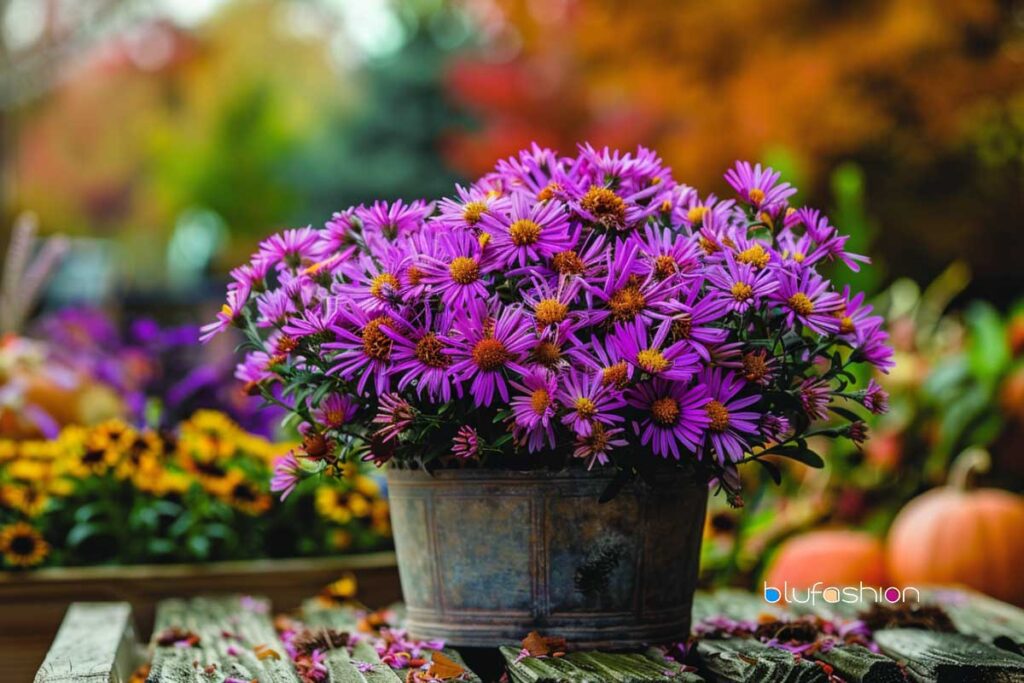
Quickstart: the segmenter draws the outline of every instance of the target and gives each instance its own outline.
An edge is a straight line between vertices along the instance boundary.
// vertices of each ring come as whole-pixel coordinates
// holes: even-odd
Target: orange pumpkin
[[[1019,576],[1024,562],[1024,498],[1004,490],[994,489],[970,489],[969,483],[974,472],[986,470],[990,461],[987,453],[979,449],[970,449],[959,456],[952,466],[948,484],[929,491],[910,501],[897,516],[889,532],[887,544],[887,565],[891,577],[900,585],[961,584],[1008,602],[1024,606],[1024,583]]]
[[[869,533],[845,529],[811,531],[791,538],[781,545],[765,576],[768,585],[782,588],[784,583],[790,588],[802,590],[813,587],[817,583],[827,586],[845,586],[852,585],[881,586],[886,585],[884,547],[882,541]]]

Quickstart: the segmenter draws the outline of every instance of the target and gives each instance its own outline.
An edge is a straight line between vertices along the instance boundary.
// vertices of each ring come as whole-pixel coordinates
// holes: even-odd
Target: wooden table
[[[988,681],[1003,683],[1024,682],[1024,611],[974,593],[946,589],[924,592],[925,610],[876,610],[874,628],[867,632],[860,620],[870,605],[818,605],[780,609],[747,592],[729,591],[698,594],[694,606],[695,638],[686,644],[685,666],[665,657],[664,649],[627,653],[574,652],[538,657],[525,655],[521,643],[512,643],[495,651],[442,649],[445,656],[466,670],[461,676],[449,680],[476,683],[498,680],[503,674],[512,683],[568,682],[573,683],[653,683],[661,681],[810,682]],[[153,634],[145,647],[135,639],[131,609],[126,603],[74,603],[69,609],[35,683],[125,683],[130,680],[157,683],[250,683],[302,683],[282,637],[295,644],[295,632],[315,641],[323,660],[325,683],[403,683],[411,669],[383,663],[375,646],[380,635],[369,630],[377,616],[314,599],[306,601],[301,610],[277,620],[267,599],[237,596],[163,600],[158,606]],[[401,607],[386,614],[400,629]],[[435,655],[429,649],[423,656],[425,668]],[[360,634],[353,643],[346,634]]]

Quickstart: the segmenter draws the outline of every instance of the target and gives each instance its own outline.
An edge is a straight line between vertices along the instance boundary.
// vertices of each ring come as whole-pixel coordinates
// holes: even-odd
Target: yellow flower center
[[[678,272],[678,265],[674,257],[667,255],[660,255],[655,259],[654,268],[654,274],[657,279],[663,280]]]
[[[625,223],[626,213],[626,206],[624,200],[611,189],[594,185],[589,189],[580,202],[581,207],[603,225],[608,226],[622,227]]]
[[[520,247],[535,244],[539,239],[541,232],[541,227],[535,221],[528,219],[519,219],[510,226],[510,236],[514,245]]]
[[[556,299],[550,298],[539,301],[535,308],[535,315],[538,325],[545,327],[562,322],[566,318],[568,311],[568,306]]]
[[[814,305],[810,298],[805,294],[801,292],[797,292],[790,297],[787,302],[791,309],[798,314],[804,316],[810,315],[814,310]]]
[[[744,355],[742,362],[744,378],[750,382],[757,382],[764,378],[767,374],[769,369],[767,361],[764,353],[748,353]]]
[[[851,317],[849,316],[842,316],[840,319],[840,325],[839,332],[842,334],[852,334],[856,331],[856,327]]]
[[[705,216],[709,209],[705,206],[694,206],[687,211],[687,218],[693,226],[698,226],[702,224]]]
[[[680,409],[677,401],[672,397],[663,397],[652,402],[650,409],[653,420],[657,423],[664,426],[675,425],[680,415]]]
[[[589,397],[578,397],[574,403],[574,408],[578,416],[584,419],[591,419],[597,412],[597,406]]]
[[[487,371],[491,371],[499,369],[509,360],[510,354],[502,342],[496,339],[488,337],[477,342],[472,351],[472,356],[473,360],[480,369]]]
[[[637,285],[628,285],[614,292],[608,302],[612,315],[613,320],[617,322],[631,322],[644,308],[647,301]]]
[[[765,192],[759,188],[753,188],[749,191],[748,196],[752,204],[758,205],[765,200]]]
[[[366,356],[373,359],[384,361],[390,358],[392,347],[392,339],[380,329],[382,325],[394,326],[394,322],[389,316],[380,316],[368,322],[363,328],[362,333],[363,351]]]
[[[479,279],[479,266],[476,260],[470,257],[460,256],[453,259],[449,267],[449,272],[452,279],[455,283],[463,285],[471,284]]]
[[[756,244],[739,253],[736,258],[737,262],[749,264],[758,269],[764,268],[768,263],[770,259],[770,253],[763,248],[760,244]]]
[[[373,278],[370,287],[370,294],[376,298],[383,299],[390,291],[393,292],[399,288],[399,282],[397,277],[390,273],[381,273]]]
[[[625,361],[621,361],[602,370],[602,384],[611,385],[619,389],[624,388],[628,382],[628,365]]]
[[[559,274],[568,275],[574,275],[583,274],[585,270],[585,264],[579,256],[574,250],[567,250],[555,254],[552,258],[552,263],[554,268]]]
[[[537,196],[538,201],[546,201],[554,198],[555,194],[561,190],[561,186],[555,182],[551,182],[541,189]]]
[[[477,237],[477,241],[481,248],[485,248],[489,243],[491,239],[491,233],[481,232]]]
[[[540,365],[550,368],[555,366],[561,359],[561,351],[557,345],[550,341],[545,340],[538,343],[533,352],[533,356]]]
[[[543,388],[539,388],[532,392],[531,397],[531,407],[537,415],[542,415],[547,410],[551,403],[549,392]]]
[[[444,345],[433,332],[427,332],[417,343],[414,353],[417,359],[424,364],[433,368],[440,368],[447,367],[450,363],[450,358],[443,353]]]
[[[688,313],[682,313],[674,318],[672,325],[672,332],[674,339],[689,339],[692,333],[693,323],[692,315]]]
[[[720,432],[724,431],[728,428],[730,420],[728,410],[723,404],[716,400],[711,400],[705,407],[706,412],[710,420],[709,428],[713,431]]]
[[[463,217],[469,226],[474,226],[479,222],[483,214],[487,210],[487,206],[484,202],[478,201],[473,201],[466,204],[463,208]]]
[[[734,299],[738,302],[744,302],[750,299],[753,294],[753,287],[746,283],[738,282],[733,284],[730,291]]]
[[[652,348],[642,350],[637,353],[637,364],[646,371],[652,374],[656,374],[668,369],[670,363],[658,349]]]
[[[720,246],[712,240],[702,235],[698,239],[699,245],[707,255],[711,255],[721,250]]]
[[[415,266],[409,266],[406,271],[406,278],[411,286],[419,285],[422,280],[424,273],[421,269]]]

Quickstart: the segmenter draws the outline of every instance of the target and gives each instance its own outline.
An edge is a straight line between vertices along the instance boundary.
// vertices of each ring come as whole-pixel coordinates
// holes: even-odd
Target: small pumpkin
[[[880,586],[885,585],[885,560],[884,545],[880,539],[866,532],[847,529],[823,529],[800,534],[789,539],[781,545],[765,576],[768,585],[780,588],[785,584],[788,588],[802,590],[813,587],[816,583],[825,586],[846,586],[853,585]]]
[[[910,501],[897,516],[890,529],[887,542],[887,566],[891,577],[900,585],[955,584],[964,585],[1002,600],[1020,605],[1024,604],[1024,583],[1019,576],[1024,562],[1024,498],[1004,490],[990,488],[974,489],[970,486],[974,474],[990,467],[989,454],[981,449],[969,449],[958,457],[951,468],[947,485],[926,492]]]

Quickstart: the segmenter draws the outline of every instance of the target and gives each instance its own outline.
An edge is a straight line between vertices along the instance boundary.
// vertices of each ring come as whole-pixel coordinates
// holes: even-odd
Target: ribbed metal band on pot
[[[443,638],[455,645],[488,647],[517,641],[532,629],[565,637],[580,647],[624,647],[683,639],[689,632],[692,597],[696,584],[707,497],[707,485],[677,471],[664,474],[663,484],[653,489],[640,482],[629,483],[611,503],[597,503],[613,475],[594,472],[517,472],[452,469],[435,473],[390,469],[388,483],[394,535],[410,632],[419,637]]]

